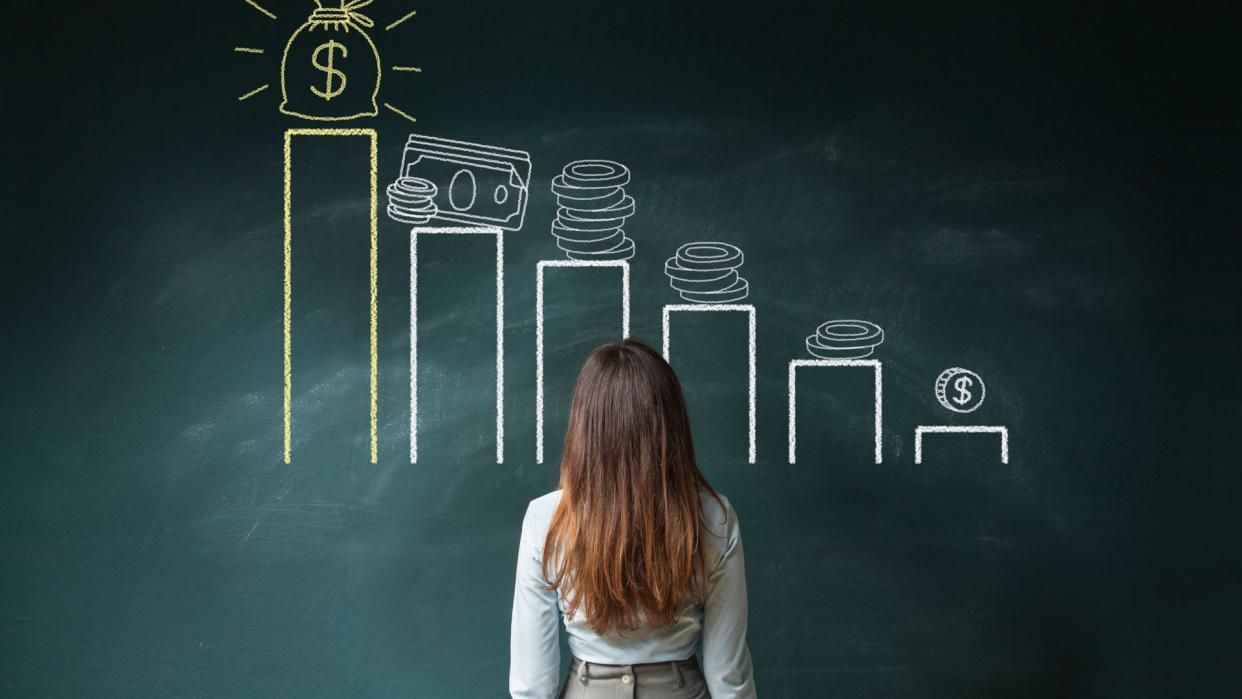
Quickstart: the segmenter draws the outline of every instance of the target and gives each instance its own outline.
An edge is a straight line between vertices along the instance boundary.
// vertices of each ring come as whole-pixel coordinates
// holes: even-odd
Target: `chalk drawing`
[[[398,182],[417,178],[437,185],[430,198],[436,209],[435,218],[461,224],[498,227],[505,230],[516,231],[522,227],[528,199],[531,173],[531,161],[529,152],[483,144],[415,134],[409,136],[404,149]]]
[[[279,109],[283,114],[319,121],[345,120],[378,115],[377,101],[382,75],[382,66],[378,49],[366,30],[375,27],[374,21],[359,11],[374,0],[342,0],[338,8],[325,8],[316,0],[316,7],[306,21],[290,36],[282,56],[280,71],[282,99]],[[300,75],[295,82],[289,71],[291,61],[301,68],[308,66],[319,72]],[[309,82],[312,76],[322,80],[322,86]]]
[[[291,463],[292,349],[292,219],[291,215],[292,187],[292,144],[295,137],[366,137],[369,142],[369,182],[370,212],[369,259],[370,401],[369,409],[370,461],[376,464],[378,460],[378,307],[378,176],[377,133],[374,129],[316,128],[301,128],[285,130],[283,146],[284,173],[283,186],[283,220],[284,228],[283,251],[284,272],[283,285],[283,421],[284,430],[283,457],[285,463]]]
[[[670,354],[670,338],[671,314],[675,312],[739,312],[746,313],[748,317],[748,459],[751,464],[756,463],[756,419],[757,385],[756,367],[757,361],[757,316],[755,306],[747,304],[741,305],[717,304],[690,304],[686,305],[664,305],[662,318],[663,358],[671,363]]]
[[[1000,447],[1001,461],[1004,465],[1009,463],[1009,433],[1007,428],[1003,426],[917,426],[915,432],[915,464],[922,464],[922,447],[923,435],[929,433],[937,434],[954,433],[970,434],[983,433],[994,433],[1000,435]]]
[[[874,372],[874,457],[876,465],[882,463],[882,408],[883,404],[882,383],[882,362],[872,359],[819,359],[815,360],[792,360],[789,365],[788,380],[788,463],[792,464],[796,463],[796,437],[797,433],[796,420],[796,403],[797,369],[804,367],[820,367],[871,368]]]
[[[523,223],[528,200],[531,163],[529,152],[470,142],[415,134],[409,136],[404,147],[398,178],[388,188],[389,216],[400,222],[419,224],[411,230],[410,253],[410,401],[410,462],[417,463],[417,428],[418,406],[417,375],[417,266],[417,240],[420,235],[494,235],[496,242],[495,276],[496,283],[496,462],[504,463],[504,232],[519,230]]]
[[[399,116],[413,123],[417,123],[417,119],[411,115],[401,110],[387,102],[383,102],[383,106]]]
[[[844,359],[861,359],[871,356],[876,348],[884,341],[884,332],[878,325],[864,320],[831,320],[819,325],[815,333],[806,338],[806,348],[811,355],[823,360]]]
[[[972,371],[958,367],[945,369],[936,379],[934,391],[939,403],[948,410],[959,413],[969,413],[978,409],[983,403],[986,393],[985,384],[979,375]]]
[[[636,250],[635,242],[624,231],[625,221],[636,212],[635,200],[624,189],[631,179],[630,170],[623,164],[608,160],[579,160],[567,164],[559,175],[553,178],[551,187],[558,204],[558,213],[552,225],[552,234],[568,259],[583,261],[618,261],[632,258]]]
[[[686,301],[699,304],[728,304],[744,300],[749,294],[748,281],[739,275],[738,270],[744,262],[744,255],[740,249],[730,244],[718,242],[693,242],[682,245],[673,257],[666,259],[665,270],[671,286]]]
[[[379,50],[371,35],[377,23],[361,11],[375,0],[331,0],[336,6],[324,7],[329,0],[313,0],[314,7],[307,19],[294,30],[285,43],[281,56],[279,75],[281,99],[277,109],[283,114],[313,121],[343,121],[377,116],[379,112],[379,94],[382,83],[383,67]],[[412,115],[388,102],[382,102],[385,108],[410,122],[418,121]],[[248,6],[274,21],[277,16],[254,0],[244,0]],[[417,13],[411,10],[384,28],[388,32],[413,18]],[[423,68],[416,66],[402,65],[390,67],[396,73],[423,73]],[[234,47],[236,53],[263,54],[266,49],[255,47]],[[260,93],[270,85],[265,84],[242,94],[240,102]]]
[[[496,331],[495,335],[496,351],[496,464],[504,463],[504,248],[504,230],[493,226],[451,227],[432,227],[412,227],[410,238],[410,427],[410,463],[418,463],[418,392],[417,387],[418,365],[418,251],[417,241],[420,235],[494,235],[496,247],[495,263],[496,275]]]
[[[385,31],[390,31],[406,21],[412,18],[417,14],[416,11],[411,11],[397,20],[391,23],[385,27]]]
[[[264,84],[245,93],[238,97],[238,101],[243,101],[262,92],[270,87],[270,84]]]
[[[388,185],[386,191],[390,202],[386,211],[389,217],[396,221],[413,225],[425,225],[439,212],[434,200],[439,187],[434,183],[422,178],[402,176]]]
[[[275,20],[277,19],[276,15],[258,4],[255,0],[244,0],[247,4],[270,19]]]
[[[554,268],[620,268],[622,280],[622,339],[629,337],[630,325],[630,264],[624,260],[540,260],[536,266],[536,462],[542,464],[544,459],[544,279],[545,269]]]

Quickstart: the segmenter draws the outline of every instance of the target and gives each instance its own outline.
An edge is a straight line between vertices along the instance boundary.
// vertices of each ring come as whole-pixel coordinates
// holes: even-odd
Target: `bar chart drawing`
[[[922,447],[924,434],[998,434],[1000,438],[1000,449],[1001,461],[1004,465],[1009,463],[1009,430],[1003,426],[917,426],[915,432],[915,464],[921,464],[923,455]]]
[[[874,459],[876,464],[882,463],[882,362],[874,359],[822,359],[806,360],[790,360],[788,375],[788,463],[792,464],[796,463],[796,437],[797,369],[804,368],[871,368],[874,373]]]
[[[542,465],[544,458],[544,314],[545,306],[544,285],[545,269],[577,268],[582,269],[602,268],[620,269],[622,285],[622,338],[628,338],[630,330],[630,266],[627,260],[542,260],[536,263],[536,394],[535,398],[536,416],[536,462]]]
[[[504,463],[504,230],[494,226],[463,226],[441,227],[412,227],[410,237],[410,463],[418,463],[418,392],[417,388],[418,362],[418,241],[419,235],[491,235],[495,237],[496,321],[495,343],[496,355],[496,464]]]
[[[756,463],[756,420],[757,386],[756,366],[757,362],[757,315],[755,307],[750,304],[694,304],[672,304],[663,306],[662,323],[662,353],[665,361],[671,362],[670,355],[671,333],[671,314],[677,312],[739,312],[747,314],[748,320],[748,462],[752,464]]]
[[[285,130],[283,142],[283,397],[283,462],[291,463],[292,451],[292,157],[294,137],[364,137],[369,143],[369,408],[370,463],[378,463],[378,195],[377,191],[378,171],[378,135],[374,128],[295,128]]]

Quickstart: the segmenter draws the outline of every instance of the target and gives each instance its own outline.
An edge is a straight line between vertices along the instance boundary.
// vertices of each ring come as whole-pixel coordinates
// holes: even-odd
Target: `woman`
[[[520,538],[511,631],[510,693],[514,698],[576,698],[613,697],[725,699],[756,696],[750,655],[746,642],[747,606],[743,551],[737,519],[727,499],[715,492],[698,469],[680,385],[670,366],[648,346],[630,340],[597,348],[585,361],[575,388],[561,462],[560,489],[529,503]],[[573,659],[565,683],[561,687],[558,626],[563,618]],[[701,647],[704,667],[700,668],[694,654]]]

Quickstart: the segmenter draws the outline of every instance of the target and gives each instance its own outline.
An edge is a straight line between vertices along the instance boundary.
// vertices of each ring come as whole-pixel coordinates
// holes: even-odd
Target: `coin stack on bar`
[[[742,251],[733,245],[717,242],[695,242],[682,245],[674,256],[666,260],[665,271],[670,280],[670,285],[686,301],[701,304],[722,304],[740,301],[748,297],[749,289],[747,280],[739,275],[738,270],[745,260]]]
[[[819,325],[815,333],[806,338],[806,348],[811,355],[821,359],[861,359],[871,356],[876,348],[884,341],[884,331],[876,324],[862,320],[831,320]]]
[[[389,199],[387,210],[389,217],[396,221],[413,225],[422,225],[428,223],[439,211],[434,199],[439,189],[432,181],[416,177],[401,177],[389,184],[386,191]]]
[[[587,261],[604,261],[627,260],[635,255],[635,242],[627,236],[623,228],[625,220],[635,213],[635,201],[624,190],[630,179],[630,170],[623,164],[606,160],[579,160],[565,166],[561,174],[552,179],[552,190],[558,201],[558,213],[552,225],[552,233],[556,238],[558,246],[570,260]]]

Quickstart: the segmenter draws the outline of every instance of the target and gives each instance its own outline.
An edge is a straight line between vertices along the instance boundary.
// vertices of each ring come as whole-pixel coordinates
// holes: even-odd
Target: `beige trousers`
[[[695,657],[680,661],[627,665],[607,665],[584,662],[574,657],[569,673],[560,695],[561,699],[710,699],[703,676]]]

